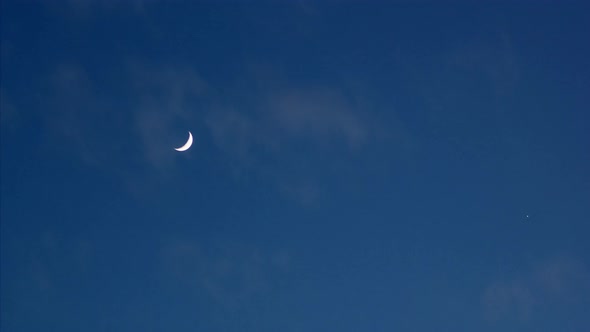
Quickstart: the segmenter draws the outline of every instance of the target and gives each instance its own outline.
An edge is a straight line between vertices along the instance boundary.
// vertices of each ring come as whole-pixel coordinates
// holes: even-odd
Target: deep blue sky
[[[432,5],[337,2],[214,3],[137,1],[121,4],[92,1],[43,2],[1,1],[1,331],[588,331],[590,326],[590,248],[590,43],[590,8],[581,3]],[[183,144],[190,129],[196,141],[185,154],[172,149]]]

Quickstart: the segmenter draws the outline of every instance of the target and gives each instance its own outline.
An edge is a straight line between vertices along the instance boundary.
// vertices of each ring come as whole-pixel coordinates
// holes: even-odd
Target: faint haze
[[[587,309],[590,305],[590,204],[589,45],[590,8],[581,2],[459,2],[261,1],[61,1],[55,2],[3,0],[1,6],[0,116],[0,330],[5,331],[434,331],[590,331]],[[175,152],[191,131],[195,143],[184,153]]]

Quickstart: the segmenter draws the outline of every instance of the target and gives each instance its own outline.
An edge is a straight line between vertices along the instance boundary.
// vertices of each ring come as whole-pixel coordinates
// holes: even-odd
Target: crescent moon
[[[174,148],[175,150],[180,152],[188,150],[191,146],[193,142],[193,138],[191,133],[189,130],[189,137],[186,143],[182,146],[178,148]]]

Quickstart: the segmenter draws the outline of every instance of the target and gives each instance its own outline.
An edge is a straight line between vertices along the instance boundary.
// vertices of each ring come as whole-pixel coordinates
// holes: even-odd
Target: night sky
[[[477,2],[449,4],[323,1],[66,1],[1,0],[1,280],[0,327],[3,332],[40,331],[344,331],[542,331],[590,332],[590,115],[590,7],[582,2]],[[191,131],[195,142],[187,152],[176,152]]]

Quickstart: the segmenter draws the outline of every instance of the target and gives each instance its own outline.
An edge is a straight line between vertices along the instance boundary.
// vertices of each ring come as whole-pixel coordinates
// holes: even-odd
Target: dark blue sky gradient
[[[431,5],[346,2],[182,2],[137,1],[121,4],[92,1],[43,2],[6,0],[1,2],[1,303],[1,331],[545,331],[590,331],[586,308],[590,307],[590,81],[589,6],[580,3]],[[174,152],[191,130],[196,143],[185,153]]]

